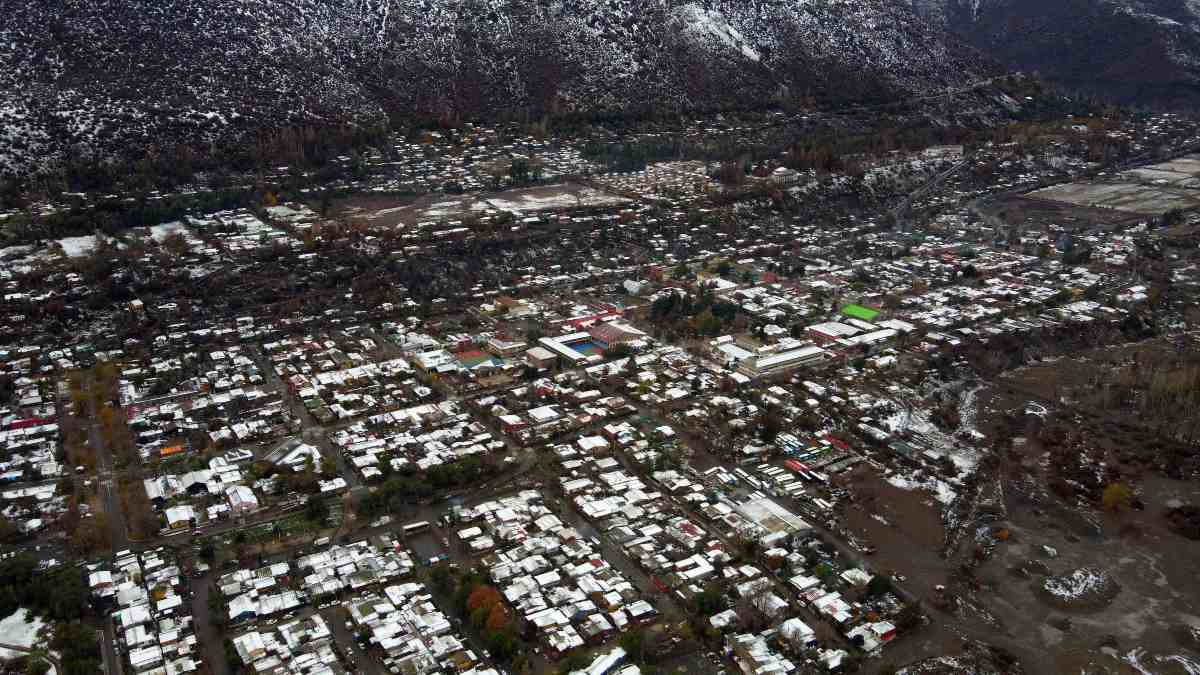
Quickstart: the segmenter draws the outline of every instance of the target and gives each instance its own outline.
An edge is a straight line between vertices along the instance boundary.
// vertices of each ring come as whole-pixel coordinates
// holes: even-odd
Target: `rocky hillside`
[[[1200,104],[1200,1],[1181,0],[910,0],[918,11],[934,25],[948,30],[1010,67],[1038,74],[1069,89],[1101,94],[1127,102],[1158,106],[1195,107]]]
[[[179,145],[228,144],[286,124],[330,125],[382,123],[386,119],[488,114],[503,111],[628,113],[758,106],[781,98],[810,97],[818,101],[877,100],[941,90],[991,74],[992,64],[929,26],[907,6],[888,0],[323,0],[0,0],[0,173],[24,173],[54,166],[65,157],[131,155]]]

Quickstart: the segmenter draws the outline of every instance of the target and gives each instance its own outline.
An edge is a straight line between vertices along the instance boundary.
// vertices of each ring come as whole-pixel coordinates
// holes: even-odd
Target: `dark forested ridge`
[[[1193,109],[1200,105],[1200,19],[1194,4],[1183,0],[1057,0],[1050,2],[1035,0],[911,0],[919,13],[935,26],[943,27],[1009,67],[1034,72],[1066,89],[1103,95],[1114,100],[1146,106]]]
[[[183,146],[202,152],[247,142],[264,129],[298,126],[375,128],[400,119],[512,114],[637,114],[755,107],[796,98],[819,102],[874,101],[938,91],[992,75],[992,64],[931,27],[906,6],[885,0],[708,0],[704,2],[610,0],[606,2],[487,0],[119,0],[40,2],[0,0],[0,173],[19,174],[57,167],[64,158],[159,155]]]

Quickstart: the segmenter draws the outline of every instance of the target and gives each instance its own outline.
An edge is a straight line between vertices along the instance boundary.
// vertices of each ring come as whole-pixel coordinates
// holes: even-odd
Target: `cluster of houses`
[[[45,528],[66,510],[66,496],[58,495],[57,482],[73,468],[63,466],[59,452],[62,436],[56,403],[59,391],[54,378],[43,376],[32,368],[32,353],[19,350],[2,350],[0,354],[0,376],[12,383],[8,397],[0,396],[0,514],[23,535],[33,534]]]
[[[647,433],[627,422],[608,426],[595,436],[579,434],[573,442],[551,446],[560,463],[560,488],[578,514],[644,572],[658,591],[674,593],[686,601],[715,587],[764,614],[769,626],[759,634],[737,634],[745,620],[732,606],[709,618],[713,629],[726,635],[729,655],[748,675],[771,663],[784,664],[790,658],[836,670],[849,653],[827,644],[818,645],[811,622],[825,621],[866,652],[876,652],[895,635],[895,628],[880,616],[900,609],[894,598],[868,605],[857,599],[872,577],[859,569],[843,569],[836,557],[825,553],[808,523],[782,503],[792,503],[806,491],[778,475],[785,469],[764,464],[754,473],[717,467],[707,471],[651,470],[649,482],[629,471],[613,453],[618,452],[631,459],[648,450],[651,437],[660,442],[674,436],[656,428]],[[785,433],[777,441],[785,456],[801,457],[815,466],[824,459],[847,458],[839,445],[826,440],[807,442]],[[475,552],[496,546],[495,538],[477,526],[464,531],[464,543]],[[813,468],[809,500],[829,508],[815,488],[825,477]],[[753,541],[761,553],[755,561],[746,562],[737,546],[746,541]],[[778,642],[780,632],[789,634],[785,656],[767,646]]]
[[[573,478],[564,488],[573,491],[573,502],[580,513],[617,545],[652,578],[660,589],[684,589],[684,595],[689,597],[700,590],[705,582],[717,573],[717,567],[731,560],[733,555],[725,541],[713,535],[692,516],[667,496],[667,490],[650,485],[619,467],[602,461],[596,462],[595,478]],[[735,577],[744,571],[730,566],[730,573]]]
[[[217,349],[194,350],[182,345],[178,350],[166,349],[141,359],[126,354],[106,354],[104,360],[118,368],[118,400],[125,409],[126,421],[144,461],[181,459],[191,450],[218,449],[262,444],[290,433],[298,423],[279,391],[266,383],[248,345],[234,344]]]
[[[263,444],[286,435],[296,428],[293,415],[277,391],[262,387],[239,388],[223,392],[179,397],[155,403],[147,402],[129,407],[128,427],[132,433],[143,461],[180,459],[188,456],[192,450],[219,449]]]
[[[118,399],[122,406],[134,405],[144,400],[193,394],[201,391],[218,393],[244,387],[254,387],[264,383],[256,365],[241,345],[233,345],[223,349],[193,350],[171,353],[167,348],[158,354],[151,354],[145,362],[121,362]],[[169,339],[161,335],[163,348],[167,346]]]
[[[190,593],[187,580],[172,552],[164,547],[136,554],[126,550],[116,553],[112,561],[89,565],[87,579],[93,597],[98,604],[106,609],[116,635],[116,645],[128,671],[142,675],[186,674],[199,671],[202,665],[201,652],[192,615]]]
[[[467,457],[486,455],[506,449],[506,444],[483,424],[475,419],[455,401],[448,400],[438,403],[430,403],[394,410],[369,417],[350,426],[330,433],[329,438],[333,446],[345,456],[347,462],[366,480],[379,479],[394,472],[410,470],[425,471],[436,466],[455,463]]]
[[[297,608],[378,587],[391,580],[410,575],[415,567],[408,552],[395,545],[378,545],[366,541],[345,545],[337,545],[300,557],[293,562],[286,561],[278,562],[256,569],[239,569],[222,576],[217,580],[217,587],[225,600],[229,623],[236,625],[293,612]]]
[[[485,502],[459,512],[458,519],[469,525],[456,533],[462,545],[473,554],[482,556],[479,563],[515,614],[535,630],[539,643],[554,657],[587,645],[601,644],[629,627],[654,622],[659,612],[643,595],[642,591],[605,556],[594,539],[587,538],[547,506],[540,490],[526,490],[510,496]]]
[[[140,485],[170,535],[201,525],[283,512],[303,502],[296,494],[276,500],[287,473],[319,468],[326,479],[302,488],[326,496],[401,473],[415,481],[460,462],[527,447],[508,456],[557,466],[553,487],[470,499],[442,547],[479,567],[550,656],[597,647],[588,675],[637,675],[609,643],[620,633],[658,618],[663,594],[685,603],[716,590],[724,608],[704,620],[723,637],[727,657],[745,673],[782,673],[814,665],[835,671],[853,648],[874,654],[894,637],[899,600],[870,572],[832,555],[810,531],[817,521],[840,534],[837,509],[847,494],[830,480],[853,467],[876,469],[890,484],[931,490],[931,502],[952,503],[980,435],[968,419],[954,434],[931,423],[916,386],[890,373],[925,371],[928,357],[1000,335],[1118,322],[1155,295],[1143,249],[1154,228],[995,221],[968,207],[976,198],[1077,174],[1091,165],[1070,137],[1028,149],[1005,143],[845,158],[864,169],[859,181],[800,169],[784,155],[752,166],[742,179],[765,191],[729,210],[713,207],[715,166],[695,161],[660,162],[609,173],[582,140],[470,124],[421,134],[334,164],[373,174],[340,185],[444,194],[418,207],[352,208],[353,238],[323,240],[324,216],[297,202],[218,212],[109,236],[92,234],[0,250],[0,514],[25,534],[37,534],[68,509],[57,483],[90,470],[63,459],[80,451],[63,410],[75,407],[91,426],[125,425],[143,463]],[[412,555],[389,540],[327,546],[291,560],[230,571],[217,581],[238,659],[257,673],[354,671],[336,638],[347,618],[324,611],[339,603],[367,649],[399,673],[493,673],[414,577]],[[177,563],[159,549],[88,569],[93,594],[111,609],[121,651],[134,673],[185,673],[197,669],[196,641]],[[254,306],[255,297],[194,292],[205,279],[275,281],[280,270],[304,289],[350,260],[438,269],[438,298],[422,287],[386,289],[387,302],[353,288]],[[834,206],[852,188],[886,197],[936,174],[943,183],[911,195],[911,212],[939,211],[915,230],[905,215]],[[1177,137],[1190,122],[1148,116],[1107,134],[1141,149]],[[700,321],[656,316],[655,302],[676,294],[721,304],[720,328],[699,330]],[[685,124],[677,137],[700,142],[715,134],[753,145],[763,129],[713,119]],[[505,244],[466,265],[450,244],[486,235]],[[583,174],[587,182],[484,195],[484,190]],[[86,406],[71,406],[80,379],[106,384]],[[830,213],[819,219],[788,213],[788,195]],[[841,635],[841,647],[815,639],[821,621]],[[1176,282],[1195,283],[1195,264],[1172,271]],[[288,284],[248,286],[286,297]],[[765,627],[743,617],[746,606],[765,617]],[[663,142],[650,131],[627,141]]]
[[[571,139],[556,136],[536,137],[498,126],[468,123],[462,128],[429,131],[414,139],[394,138],[385,151],[368,153],[363,158],[365,165],[382,174],[370,180],[371,189],[386,192],[405,191],[428,192],[476,192],[513,183],[511,165],[514,160],[532,161],[539,165],[541,179],[548,180],[564,175],[580,175],[590,173],[596,169],[595,165],[583,157],[580,146]],[[352,158],[345,156],[336,159],[339,163],[348,164]]]
[[[782,504],[791,499],[775,499],[756,490],[770,479],[764,474],[760,483],[741,469],[731,472],[719,469],[691,476],[674,471],[655,472],[654,479],[676,498],[693,506],[707,524],[729,541],[754,541],[758,551],[755,564],[731,564],[727,558],[711,556],[675,575],[676,591],[685,596],[696,595],[716,582],[735,600],[734,605],[707,618],[712,629],[726,636],[726,653],[747,675],[781,668],[784,673],[793,669],[792,661],[819,665],[832,672],[838,669],[848,652],[819,641],[811,624],[821,620],[839,632],[850,643],[868,654],[877,653],[896,635],[896,627],[885,618],[900,612],[901,604],[887,586],[876,597],[866,594],[874,575],[849,565],[816,536],[807,522]],[[753,633],[738,633],[747,627],[747,610],[766,621],[766,626]],[[724,494],[745,494],[740,498],[729,498]]]
[[[665,345],[653,340],[646,340],[645,346],[633,355],[588,368],[584,371],[593,381],[620,376],[625,378],[625,394],[646,406],[669,406],[702,394],[720,389],[725,384],[724,377],[731,374],[717,364],[677,346]],[[736,380],[748,381],[736,376]]]
[[[542,378],[504,392],[482,396],[471,401],[471,406],[488,420],[500,428],[504,434],[520,445],[536,445],[581,429],[631,414],[634,410],[622,396],[607,396],[577,376],[566,375],[554,378]]]
[[[760,554],[775,582],[781,582],[795,602],[808,616],[824,622],[840,633],[850,645],[867,654],[877,654],[897,635],[897,627],[887,618],[900,613],[901,601],[888,589],[872,595],[868,590],[875,575],[854,567],[844,567],[837,557],[827,555],[818,539],[794,538],[774,542]],[[738,595],[752,597],[751,606],[768,616],[768,626],[752,632],[738,632],[745,629],[744,619],[736,608],[731,608],[713,615],[708,621],[714,629],[724,634],[726,653],[746,675],[762,672],[792,672],[804,664],[819,666],[828,671],[837,671],[849,654],[848,650],[819,641],[815,630],[768,589],[774,585],[763,578],[737,587]]]
[[[347,336],[340,340],[329,337],[306,336],[302,338],[289,338],[264,344],[263,349],[276,375],[286,383],[289,391],[319,423],[327,424],[371,414],[432,398],[434,391],[415,380],[413,368],[406,359],[380,357],[378,346],[372,338]]]
[[[260,499],[268,486],[262,480],[254,481],[249,479],[242,464],[250,455],[244,451],[231,451],[210,459],[206,467],[193,469],[179,474],[164,472],[154,477],[143,480],[143,488],[151,504],[161,515],[168,530],[187,529],[231,519],[245,519],[262,510],[265,499]]]
[[[249,210],[240,209],[236,210],[216,212],[205,216],[190,216],[186,218],[186,225],[214,241],[219,249],[234,255],[252,253],[261,249],[279,246],[287,248],[298,248],[302,243],[286,230],[269,222],[265,222]]]
[[[653,163],[638,171],[608,173],[598,178],[597,182],[618,193],[634,195],[647,199],[673,205],[688,203],[700,198],[712,191],[716,185],[708,173],[708,167],[704,162],[691,160]]]
[[[450,620],[433,602],[428,588],[416,581],[391,585],[381,589],[359,594],[345,604],[350,616],[350,624],[369,636],[367,640],[372,650],[377,650],[383,663],[392,672],[422,675],[449,671],[474,675],[495,675],[497,671],[487,666],[482,656],[472,650]]]
[[[427,587],[413,579],[414,559],[404,547],[390,538],[381,537],[368,541],[323,546],[292,561],[276,563],[256,570],[239,570],[222,576],[217,585],[226,598],[230,621],[243,628],[231,641],[241,661],[255,673],[307,673],[354,672],[356,666],[352,652],[334,638],[329,621],[345,621],[346,629],[360,636],[368,653],[391,672],[423,675],[444,672],[450,666],[454,672],[482,675],[496,675],[458,633],[452,621],[434,603]],[[298,609],[315,605],[317,611],[297,620]]]
[[[279,675],[294,673],[301,675],[327,675],[332,673],[347,672],[341,659],[335,650],[333,636],[328,624],[322,614],[313,614],[305,618],[296,618],[283,621],[270,630],[252,630],[230,639],[233,649],[242,665],[257,675]]]

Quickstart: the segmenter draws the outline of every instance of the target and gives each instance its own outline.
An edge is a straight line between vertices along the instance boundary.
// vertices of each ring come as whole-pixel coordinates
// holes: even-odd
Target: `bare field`
[[[1200,547],[1168,530],[1161,514],[1171,502],[1200,500],[1200,485],[1153,477],[1143,483],[1145,510],[1110,514],[1092,513],[1086,509],[1073,520],[1059,510],[1068,507],[1039,505],[1020,490],[1011,491],[1009,518],[1004,524],[1010,533],[1008,541],[998,546],[992,559],[980,567],[986,590],[980,593],[982,603],[996,619],[998,632],[1025,648],[1023,659],[1033,672],[1127,672],[1124,656],[1139,650],[1145,657],[1147,673],[1175,673],[1173,661],[1153,662],[1176,655],[1200,663],[1200,656],[1188,653],[1173,637],[1176,626],[1195,625],[1200,614],[1200,595],[1196,591],[1196,570],[1200,564]],[[1039,590],[1044,571],[1063,575],[1081,569],[1095,569],[1110,575],[1120,589],[1111,603],[1101,608],[1065,609],[1047,602]],[[1091,522],[1096,528],[1078,526],[1079,516]]]
[[[1173,187],[1143,185],[1138,183],[1073,183],[1049,187],[1027,194],[1029,198],[1042,199],[1095,208],[1108,208],[1123,212],[1147,215],[1158,215],[1175,208],[1188,209],[1200,206],[1200,193]]]
[[[870,564],[877,572],[903,574],[907,579],[898,586],[920,598],[930,598],[936,593],[935,588],[951,582],[954,562],[941,556],[945,533],[939,504],[928,493],[895,487],[866,465],[860,465],[842,482],[855,498],[842,515],[842,522],[852,534],[878,549],[870,558]],[[953,620],[935,613],[931,624],[920,631],[890,645],[882,662],[868,662],[864,673],[884,672],[885,666],[914,663],[933,655],[960,655],[964,648],[961,631],[957,630]]]
[[[980,419],[980,428],[991,437],[1007,435],[1018,439],[996,473],[1004,492],[1006,513],[1002,519],[976,531],[976,548],[988,551],[967,582],[956,586],[965,608],[954,613],[965,633],[978,640],[991,632],[993,643],[1017,655],[1029,673],[1192,675],[1200,671],[1200,644],[1179,637],[1200,628],[1200,545],[1172,531],[1164,514],[1183,504],[1200,504],[1200,482],[1167,478],[1154,460],[1156,443],[1168,448],[1179,444],[1159,438],[1137,414],[1087,414],[1073,405],[1077,396],[1093,387],[1097,371],[1107,372],[1167,355],[1176,348],[1166,341],[1153,341],[1102,349],[1009,372],[979,394],[980,409],[993,411]],[[1050,598],[1044,587],[1048,576],[1068,576],[1077,571],[1104,575],[1119,589],[1111,598],[1073,601],[1072,596]],[[1135,490],[1130,506],[1107,511],[1096,496],[1101,488],[1119,480]],[[1003,540],[992,536],[1003,529]]]
[[[1200,335],[1192,334],[1089,350],[1069,358],[1051,360],[1012,371],[995,380],[991,395],[1012,414],[1020,415],[1025,402],[1033,400],[1036,407],[1067,408],[1088,418],[1084,431],[1095,431],[1105,436],[1097,443],[1112,450],[1188,446],[1188,438],[1195,439],[1200,425],[1200,399],[1192,388],[1195,377],[1200,377]],[[1124,452],[1124,457],[1139,454]]]
[[[1083,181],[1053,186],[1027,194],[1027,198],[1046,200],[1094,208],[1112,209],[1121,212],[1146,215],[1159,215],[1171,209],[1192,209],[1200,206],[1200,156],[1192,155],[1169,161],[1125,171],[1112,178],[1100,181]]]
[[[1200,180],[1189,174],[1178,173],[1178,172],[1147,168],[1133,169],[1120,175],[1142,182],[1151,182],[1162,181],[1166,184],[1178,187],[1193,188],[1200,186]]]
[[[977,392],[977,428],[990,439],[1014,438],[1013,446],[980,465],[981,494],[999,494],[1001,506],[964,521],[965,533],[956,549],[943,549],[945,532],[938,504],[927,495],[896,489],[867,467],[860,467],[845,482],[855,497],[842,518],[851,533],[879,549],[870,562],[877,571],[896,571],[909,577],[901,586],[921,598],[933,620],[925,629],[891,646],[881,664],[868,666],[866,673],[889,672],[888,666],[914,664],[905,674],[954,672],[1107,675],[1197,675],[1200,663],[1200,543],[1175,532],[1165,515],[1183,504],[1200,504],[1200,480],[1168,478],[1158,453],[1180,448],[1179,442],[1161,438],[1146,416],[1131,412],[1109,414],[1090,402],[1077,403],[1096,383],[1097,373],[1146,368],[1167,358],[1183,367],[1176,340],[1158,339],[1099,349],[1010,371]],[[1113,481],[1128,484],[1133,490],[1127,505],[1105,510],[1100,494]],[[996,647],[990,655],[1016,659],[1021,670],[980,661],[980,643]]]
[[[415,200],[381,195],[363,195],[349,198],[338,205],[342,215],[379,227],[406,227],[420,223],[462,219],[472,215],[483,215],[507,212],[517,216],[525,216],[539,212],[588,208],[615,208],[631,203],[629,199],[608,194],[590,187],[571,183],[517,189],[494,193],[461,195],[439,194],[426,195]]]
[[[999,200],[989,210],[1000,216],[1008,223],[1030,226],[1040,229],[1049,224],[1053,224],[1070,231],[1079,231],[1099,227],[1111,227],[1136,224],[1141,218],[1137,215],[1110,209],[1093,208],[1043,199],[1030,198],[1026,196],[1015,196]]]

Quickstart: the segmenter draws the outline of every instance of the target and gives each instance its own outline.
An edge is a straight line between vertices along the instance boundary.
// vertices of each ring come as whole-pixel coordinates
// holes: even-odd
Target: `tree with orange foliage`
[[[468,597],[467,604],[468,611],[473,613],[475,610],[484,609],[491,613],[493,607],[501,602],[501,597],[498,591],[494,587],[486,585],[480,585],[474,589]]]
[[[508,612],[502,604],[498,603],[492,606],[485,624],[486,628],[493,631],[501,631],[506,629],[510,623]]]

